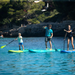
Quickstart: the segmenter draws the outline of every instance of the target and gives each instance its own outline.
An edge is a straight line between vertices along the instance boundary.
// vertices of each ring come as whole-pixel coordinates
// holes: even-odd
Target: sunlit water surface
[[[8,53],[8,50],[18,50],[18,43],[19,42],[15,41],[13,42],[4,48],[2,49],[0,49],[0,75],[75,75],[75,53],[65,53],[55,52],[39,53],[32,53],[28,52],[24,53]],[[23,38],[24,44],[25,49],[45,49],[45,37],[32,37],[28,38]],[[63,49],[63,43],[64,45],[63,37],[53,37],[53,41],[56,48]],[[14,39],[16,38],[2,38],[4,39],[0,39],[0,46],[6,45],[7,44]],[[70,49],[72,49],[71,43],[70,45]],[[48,46],[49,48],[49,44],[48,42]],[[67,43],[67,42],[68,41],[64,42]],[[66,44],[65,44],[66,46],[68,45]],[[54,46],[53,47],[54,49]]]

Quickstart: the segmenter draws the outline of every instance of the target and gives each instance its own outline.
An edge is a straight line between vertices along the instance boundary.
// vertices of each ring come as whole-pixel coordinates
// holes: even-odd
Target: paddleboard
[[[61,51],[60,49],[54,50],[56,49],[48,50],[50,49],[46,50],[45,50],[33,49],[29,49],[29,52],[36,53],[46,52],[50,52]]]
[[[24,49],[26,50],[10,50],[7,52],[12,53],[19,53],[28,52],[28,49]]]
[[[61,53],[75,53],[75,50],[68,50],[70,51],[65,50],[61,50]]]

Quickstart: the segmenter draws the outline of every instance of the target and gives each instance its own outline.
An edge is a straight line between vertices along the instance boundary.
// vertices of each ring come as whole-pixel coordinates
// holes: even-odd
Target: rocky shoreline
[[[60,23],[56,22],[55,23],[53,22],[44,23],[36,24],[32,24],[28,25],[15,28],[7,30],[8,31],[0,31],[0,34],[2,34],[6,37],[17,37],[18,35],[18,33],[22,33],[22,36],[27,37],[43,37],[45,34],[45,29],[43,29],[43,26],[47,26],[51,24],[52,25],[53,33],[54,31],[54,36],[64,36],[65,33],[64,30],[65,29],[68,27],[66,26],[70,24],[73,30],[74,28],[75,30],[75,21],[67,20],[68,21],[64,21]]]

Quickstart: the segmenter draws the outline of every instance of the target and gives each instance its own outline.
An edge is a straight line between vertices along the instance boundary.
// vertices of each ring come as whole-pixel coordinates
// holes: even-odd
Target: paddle
[[[5,47],[9,44],[13,42],[15,40],[13,40],[7,44],[3,46],[1,46],[1,49]]]
[[[64,51],[65,49],[65,41],[67,34],[66,32],[64,39],[63,48]],[[63,30],[67,32],[67,30],[65,29]]]
[[[64,51],[65,49],[65,40],[64,38],[63,49]]]
[[[52,42],[56,51],[58,51],[58,49],[56,49],[55,44],[53,42],[52,40]]]

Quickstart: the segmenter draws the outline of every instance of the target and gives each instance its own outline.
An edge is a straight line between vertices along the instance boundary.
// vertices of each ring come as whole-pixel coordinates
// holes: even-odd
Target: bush
[[[33,19],[28,19],[27,21],[32,24],[39,24],[41,22],[39,21],[35,18]]]

